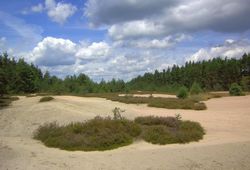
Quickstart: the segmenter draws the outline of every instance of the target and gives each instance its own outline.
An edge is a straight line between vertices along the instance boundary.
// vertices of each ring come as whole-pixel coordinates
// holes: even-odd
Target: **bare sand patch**
[[[40,96],[31,98],[21,97],[20,100],[13,102],[12,106],[6,109],[0,110],[0,169],[110,169],[198,169],[250,169],[250,96],[231,97],[211,99],[205,102],[209,109],[201,111],[185,110],[173,110],[158,108],[147,107],[145,104],[139,105],[114,102],[101,98],[89,98],[69,96],[54,96],[55,100],[44,103],[39,103]],[[142,141],[136,141],[134,144],[114,150],[102,152],[86,152],[78,151],[72,152],[46,147],[40,142],[32,139],[32,134],[37,127],[45,122],[49,122],[56,121],[61,124],[66,124],[72,121],[84,121],[98,115],[104,116],[109,115],[114,107],[119,107],[127,111],[122,114],[131,119],[137,116],[152,115],[170,116],[180,113],[183,119],[187,119],[197,121],[205,128],[207,133],[202,141],[188,144],[177,144],[161,146],[157,145],[153,145]]]

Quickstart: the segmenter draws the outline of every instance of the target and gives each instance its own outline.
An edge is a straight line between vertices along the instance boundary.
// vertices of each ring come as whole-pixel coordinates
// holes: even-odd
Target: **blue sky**
[[[98,82],[103,78],[107,80],[114,78],[119,78],[127,80],[146,72],[151,72],[157,69],[161,70],[176,64],[183,64],[187,61],[195,61],[206,60],[217,57],[239,58],[244,53],[250,52],[250,13],[250,0],[192,0],[188,1],[184,0],[124,0],[120,1],[114,0],[35,0],[7,0],[0,0],[0,52],[7,52],[17,58],[22,58],[39,66],[43,71],[48,70],[54,75],[61,77],[74,74],[85,73]]]

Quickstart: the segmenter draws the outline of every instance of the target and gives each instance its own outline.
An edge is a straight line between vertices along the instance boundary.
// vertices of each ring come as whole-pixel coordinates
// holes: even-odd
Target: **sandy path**
[[[99,98],[86,98],[67,96],[57,96],[55,101],[44,103],[38,103],[39,97],[28,98],[24,97],[19,100],[14,102],[12,106],[6,109],[0,110],[0,169],[110,169],[146,169],[150,170],[159,169],[242,169],[250,170],[250,96],[217,98],[206,101],[209,110],[203,111],[173,110],[154,108],[150,108],[145,105],[126,104],[114,102]],[[180,113],[184,119],[188,119],[198,121],[205,127],[207,133],[202,141],[183,145],[178,144],[161,146],[151,144],[141,141],[139,141],[129,146],[114,150],[102,152],[70,152],[52,148],[48,148],[38,141],[32,139],[32,133],[39,125],[45,122],[57,121],[61,124],[68,123],[72,121],[81,121],[92,118],[97,115],[109,115],[111,111],[115,106],[127,110],[123,115],[129,118],[133,118],[139,115],[173,115]]]

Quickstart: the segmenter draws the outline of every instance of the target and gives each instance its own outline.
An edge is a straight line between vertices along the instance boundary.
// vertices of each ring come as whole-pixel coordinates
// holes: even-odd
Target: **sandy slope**
[[[113,102],[98,98],[86,98],[67,96],[56,96],[56,100],[46,103],[38,103],[39,97],[34,97],[30,98],[22,97],[20,101],[15,101],[12,106],[6,109],[0,110],[0,169],[103,169],[146,169],[150,170],[159,169],[245,169],[250,169],[250,96],[236,97],[229,97],[207,100],[208,111],[171,110],[155,108],[150,108],[145,105],[121,104],[123,103]],[[174,115],[179,112],[184,119],[199,121],[205,128],[207,132],[203,141],[182,145],[178,144],[161,146],[149,144],[142,141],[138,141],[132,145],[109,151],[101,152],[70,152],[52,148],[48,148],[38,141],[32,139],[32,133],[39,125],[45,122],[57,121],[62,124],[74,121],[81,121],[92,118],[97,115],[108,115],[115,106],[127,110],[123,115],[129,118],[133,118],[139,115]]]

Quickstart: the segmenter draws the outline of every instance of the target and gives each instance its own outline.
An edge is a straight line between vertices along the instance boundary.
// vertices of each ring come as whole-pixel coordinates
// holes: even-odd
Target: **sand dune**
[[[155,108],[151,108],[144,105],[125,104],[116,102],[112,102],[101,98],[88,98],[68,96],[55,96],[56,100],[45,103],[38,103],[40,97],[35,97],[29,98],[23,97],[19,100],[14,102],[11,107],[0,110],[0,169],[99,169],[106,169],[110,170],[117,169],[149,169],[147,170],[162,169],[228,169],[250,169],[250,96],[233,97],[229,97],[213,99],[205,102],[209,110],[202,111],[180,110],[174,110]],[[140,115],[155,115],[168,116],[180,113],[183,119],[187,119],[200,122],[205,128],[207,133],[202,141],[188,144],[177,144],[161,146],[147,143],[143,141],[136,141],[134,144],[114,150],[102,152],[84,152],[78,151],[72,152],[46,147],[40,142],[32,139],[32,134],[37,127],[45,122],[49,122],[56,121],[61,124],[65,124],[74,121],[83,121],[92,118],[97,115],[105,116],[111,114],[111,110],[115,107],[119,107],[126,110],[123,115],[131,119]]]

